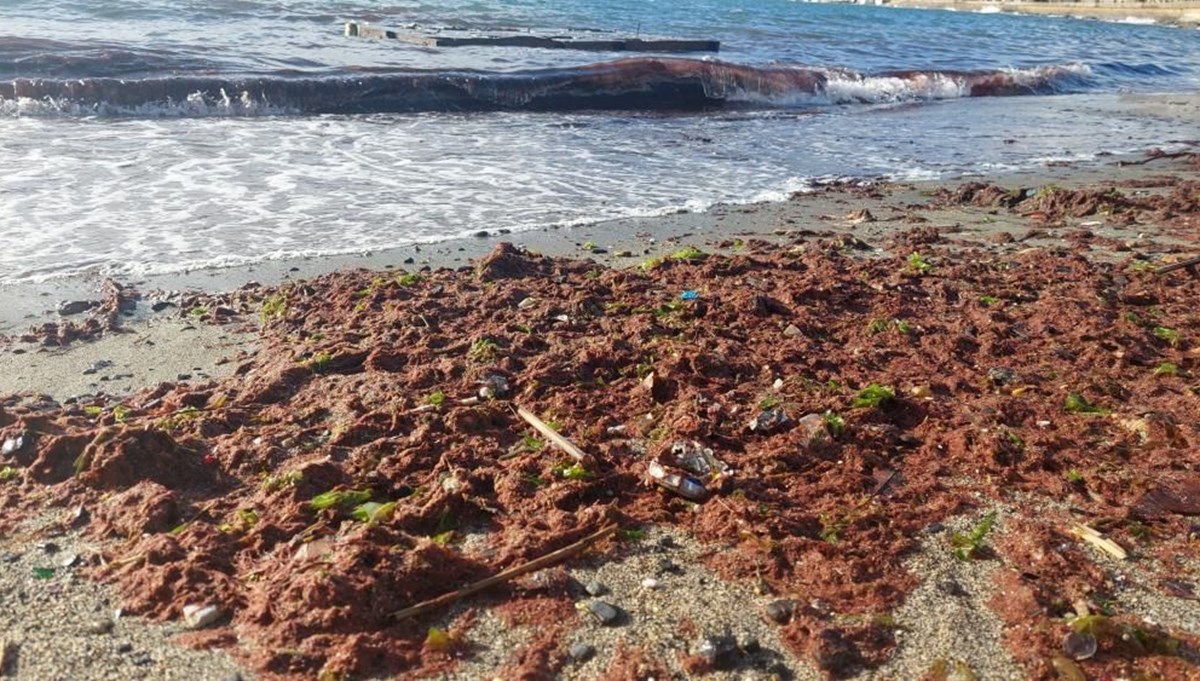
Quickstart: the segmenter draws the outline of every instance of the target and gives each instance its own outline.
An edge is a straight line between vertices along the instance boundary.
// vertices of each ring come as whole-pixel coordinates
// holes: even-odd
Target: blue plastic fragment
[[[699,293],[695,290],[686,290],[680,294],[680,300],[688,301],[695,300],[699,298]]]

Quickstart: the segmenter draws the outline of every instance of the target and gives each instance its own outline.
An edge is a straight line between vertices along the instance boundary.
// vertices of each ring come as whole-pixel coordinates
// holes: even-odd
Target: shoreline
[[[747,214],[762,210],[772,213],[789,200],[757,203],[715,204],[703,212],[684,212],[648,217],[629,217],[579,225],[547,227],[511,233],[491,228],[487,238],[462,237],[426,244],[414,244],[362,254],[337,255],[263,261],[250,265],[163,274],[118,281],[135,286],[144,296],[152,291],[173,292],[199,291],[212,293],[230,291],[250,283],[270,285],[342,269],[357,268],[381,269],[388,268],[455,267],[486,254],[497,240],[510,240],[551,255],[580,255],[580,245],[592,241],[608,249],[609,261],[622,265],[636,264],[641,258],[660,254],[666,247],[656,247],[638,234],[647,233],[677,237],[713,226],[717,233],[729,214]],[[54,308],[62,301],[98,299],[104,279],[102,275],[89,274],[42,281],[0,284],[0,335],[18,335],[35,324],[76,319],[59,317]],[[1058,163],[982,176],[989,181],[1029,184],[1043,182],[1100,181],[1118,160],[1141,161],[1137,154],[1126,156],[1106,156],[1083,162]],[[1128,94],[1115,96],[1109,106],[1141,115],[1181,123],[1200,119],[1200,93]],[[979,174],[912,182],[891,182],[925,189],[979,178]],[[774,229],[763,221],[752,219],[747,231]],[[621,260],[610,255],[627,249],[634,254]],[[1167,140],[1164,144],[1195,144],[1195,140]],[[148,316],[142,304],[133,319],[140,320]],[[875,182],[872,178],[852,178],[852,181]]]
[[[1035,0],[884,0],[883,4],[895,7],[921,9],[936,9],[978,12],[997,12],[1028,15],[1047,15],[1120,22],[1130,19],[1152,21],[1158,24],[1192,28],[1200,26],[1200,2],[1193,0],[1162,0],[1156,4],[1123,0],[1092,0],[1076,2],[1043,2]]]
[[[637,270],[642,263],[666,257],[681,247],[696,246],[708,252],[735,254],[738,242],[755,240],[782,247],[822,238],[848,239],[880,244],[905,225],[899,220],[936,193],[981,180],[1009,187],[1060,186],[1067,189],[1135,183],[1168,171],[1173,161],[1131,157],[1108,157],[1085,163],[1059,163],[989,178],[903,182],[861,180],[829,183],[782,201],[715,205],[705,212],[685,212],[645,218],[626,218],[570,227],[547,227],[532,231],[400,247],[368,254],[271,261],[250,266],[160,275],[131,283],[141,296],[135,308],[117,314],[115,332],[102,331],[61,347],[44,344],[41,329],[95,322],[87,313],[64,317],[55,312],[54,301],[98,301],[102,282],[90,277],[0,288],[0,395],[30,390],[60,400],[94,396],[119,396],[165,381],[201,382],[226,376],[240,359],[255,351],[258,319],[238,307],[240,298],[253,299],[261,288],[282,286],[341,272],[369,271],[422,273],[468,268],[504,241],[552,258],[583,258],[614,269]],[[965,208],[930,208],[927,219],[937,224],[960,226],[984,239],[1001,232],[1017,234],[1026,229],[1019,221],[1003,216],[989,217]],[[227,309],[220,318],[187,314],[195,305]],[[1136,239],[1136,232],[1099,228],[1105,238]],[[1050,235],[1029,242],[1042,247],[1062,243],[1061,236]],[[866,223],[852,216],[862,211],[873,217]],[[1186,104],[1200,108],[1200,97]],[[150,308],[167,303],[159,312]]]
[[[763,230],[763,219],[749,218],[739,227],[739,217],[762,211],[775,215],[792,200],[759,203],[716,204],[701,212],[681,211],[660,216],[619,218],[599,222],[548,227],[511,233],[502,229],[487,230],[487,237],[466,237],[385,249],[363,254],[323,255],[316,257],[266,260],[256,264],[168,273],[118,281],[121,285],[131,284],[144,296],[156,291],[166,294],[228,292],[248,284],[272,285],[346,269],[413,269],[460,266],[487,253],[498,240],[513,241],[553,256],[587,254],[580,247],[591,241],[608,251],[600,260],[620,266],[636,265],[641,259],[664,253],[673,239],[709,233],[721,240],[733,229]],[[18,336],[31,326],[54,321],[71,321],[77,317],[62,318],[54,311],[59,302],[97,300],[105,278],[92,273],[43,281],[0,284],[0,335]],[[1085,182],[1103,180],[1115,163],[1123,161],[1141,162],[1140,155],[1097,157],[1091,161],[1043,164],[1038,167],[985,175],[986,180],[1004,183]],[[1140,114],[1183,123],[1200,123],[1200,94],[1174,94],[1170,95],[1121,95],[1116,105]],[[983,175],[957,175],[935,180],[893,181],[864,178],[847,181],[911,186],[918,191],[979,179]],[[150,317],[145,300],[131,320],[143,320]],[[647,239],[646,234],[659,236],[659,246]],[[613,254],[630,251],[629,257],[621,258]],[[1185,138],[1174,144],[1190,144]]]

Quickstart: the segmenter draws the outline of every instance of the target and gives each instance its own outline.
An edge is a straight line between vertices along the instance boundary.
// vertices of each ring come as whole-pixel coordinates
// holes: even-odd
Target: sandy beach
[[[785,201],[515,235],[497,234],[356,258],[303,261],[122,283],[116,299],[91,282],[5,292],[8,341],[0,358],[0,428],[5,630],[0,669],[13,678],[573,678],[1191,678],[1200,662],[1195,445],[1197,281],[1184,270],[1155,271],[1200,252],[1196,157],[1150,155],[1077,166],[1058,164],[1027,174],[939,184],[833,183]],[[408,607],[565,549],[562,560],[479,593],[398,618]],[[520,406],[582,450],[572,455],[516,414]],[[92,311],[64,317],[53,311],[57,300],[96,301]]]

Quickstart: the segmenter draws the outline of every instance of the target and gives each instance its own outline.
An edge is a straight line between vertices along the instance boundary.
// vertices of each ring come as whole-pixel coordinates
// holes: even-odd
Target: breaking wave
[[[982,71],[918,70],[863,73],[845,69],[780,66],[750,66],[718,61],[671,58],[630,58],[583,66],[506,72],[409,70],[405,71],[368,71],[323,75],[283,72],[250,76],[194,75],[150,75],[143,77],[24,78],[0,81],[0,115],[137,116],[227,116],[518,111],[553,112],[604,110],[683,112],[731,108],[771,108],[833,104],[901,102],[975,97],[1041,95],[1086,89],[1091,71],[1084,65],[1065,65]]]

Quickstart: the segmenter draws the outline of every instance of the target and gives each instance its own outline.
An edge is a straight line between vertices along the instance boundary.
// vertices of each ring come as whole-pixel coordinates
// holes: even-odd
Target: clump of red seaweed
[[[871,616],[900,604],[915,580],[902,566],[918,531],[985,498],[1070,499],[1083,513],[1110,520],[1110,536],[1151,556],[1188,550],[1187,520],[1177,513],[1135,514],[1168,471],[1188,476],[1179,463],[1200,439],[1191,376],[1200,329],[1197,281],[1095,263],[1072,251],[1047,249],[1001,256],[982,250],[951,250],[931,242],[914,270],[910,254],[862,261],[821,246],[727,257],[669,259],[642,272],[608,269],[586,262],[545,258],[502,245],[474,268],[409,275],[351,270],[265,291],[263,348],[224,381],[149,390],[97,414],[72,406],[36,411],[14,405],[0,412],[0,438],[28,438],[5,461],[23,474],[0,488],[0,500],[9,515],[47,502],[90,509],[88,531],[122,540],[94,574],[117,585],[130,612],[156,619],[179,618],[186,603],[219,603],[253,667],[280,677],[431,672],[453,666],[453,658],[429,643],[428,621],[392,618],[394,612],[567,545],[610,523],[673,525],[725,549],[711,554],[710,565],[730,579],[754,578],[825,608],[803,608],[781,626],[784,639],[833,677],[878,664],[894,645],[890,629]],[[1031,677],[1052,678],[1063,606],[1109,579],[1072,541],[1035,524],[1016,523],[1002,551],[1011,588],[1003,613]],[[708,483],[713,500],[697,505],[646,482],[646,463],[678,441],[702,443],[733,471]],[[509,617],[564,626],[570,590],[499,589]],[[1134,657],[1114,648],[1078,664],[1091,676],[1143,668],[1172,674],[1187,662],[1156,648]],[[563,475],[572,460],[544,444],[512,408],[517,404],[543,417],[596,459],[586,474]],[[565,662],[541,640],[513,661],[550,675]],[[1071,392],[1111,412],[1109,416],[1068,413],[1062,405]],[[487,550],[467,552],[455,540],[467,527],[487,529]],[[771,428],[750,430],[746,423],[770,408],[792,415]],[[861,390],[874,386],[892,391],[892,399],[854,405]],[[659,665],[635,656],[614,660],[613,673]],[[1182,369],[1176,377],[1154,375],[1164,360]],[[1088,492],[1064,474],[1076,470]],[[1170,327],[1177,343],[1154,331]]]

